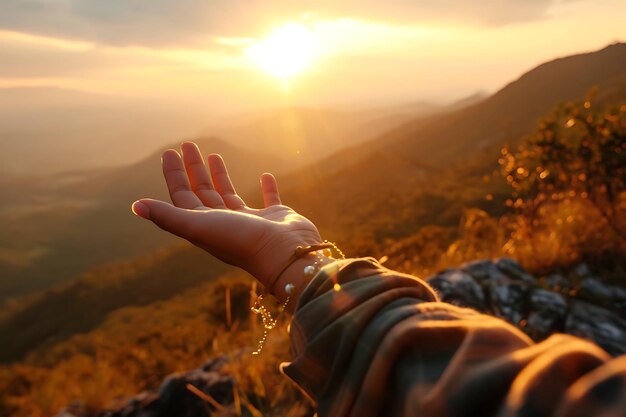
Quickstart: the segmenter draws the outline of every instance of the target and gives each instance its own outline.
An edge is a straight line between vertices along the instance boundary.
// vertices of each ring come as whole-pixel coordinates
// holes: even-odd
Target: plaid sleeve
[[[318,273],[303,292],[290,326],[293,361],[280,367],[317,405],[319,417],[420,416],[626,416],[626,358],[612,360],[608,354],[593,344],[571,336],[557,334],[537,345],[516,328],[499,319],[438,301],[436,293],[423,280],[386,269],[370,258],[334,262]]]

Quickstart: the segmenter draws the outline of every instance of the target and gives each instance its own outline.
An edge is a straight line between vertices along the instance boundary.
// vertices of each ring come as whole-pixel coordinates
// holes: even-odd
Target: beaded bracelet
[[[332,258],[332,253],[331,248],[335,250],[341,259],[345,259],[345,254],[333,243],[326,240],[323,243],[314,245],[304,246],[299,246],[295,249],[293,254],[287,264],[267,287],[271,290],[282,275],[294,262],[310,253],[316,253],[316,258],[313,265],[307,265],[303,270],[304,276],[311,278],[319,272],[323,260],[322,256]],[[269,310],[261,303],[264,298],[264,294],[260,294],[254,302],[251,308],[251,312],[261,316],[264,330],[263,337],[259,340],[257,348],[252,354],[256,355],[260,354],[270,331],[275,328],[278,322],[278,318],[273,318]],[[284,289],[287,294],[285,301],[280,307],[279,314],[285,311],[295,287],[292,283],[287,283]]]

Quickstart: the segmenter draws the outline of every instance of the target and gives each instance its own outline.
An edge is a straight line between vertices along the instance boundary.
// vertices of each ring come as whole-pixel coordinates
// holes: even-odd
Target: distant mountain
[[[59,173],[64,171],[125,166],[143,159],[154,149],[172,142],[176,138],[185,139],[201,136],[217,136],[248,149],[262,149],[265,153],[288,159],[296,169],[312,161],[371,138],[412,118],[434,113],[438,107],[425,103],[405,109],[388,108],[378,111],[336,111],[304,107],[289,107],[219,118],[213,110],[218,103],[130,97],[91,93],[75,90],[51,87],[24,87],[20,88],[0,88],[0,145],[5,151],[0,156],[0,171],[23,175]]]
[[[382,133],[400,125],[413,118],[429,116],[443,111],[443,107],[430,103],[420,102],[416,103],[366,110],[331,110],[320,108],[297,106],[285,107],[267,111],[243,121],[232,121],[226,126],[213,126],[208,132],[234,143],[243,148],[262,151],[290,161],[293,169],[302,168],[309,164],[343,149],[351,147],[372,139]]]
[[[50,87],[24,88],[0,88],[0,145],[4,151],[0,156],[2,171],[23,175],[44,175],[69,170],[121,166],[140,160],[156,147],[165,145],[175,138],[188,137],[197,133],[199,128],[210,119],[211,113],[210,109],[193,106],[181,106],[171,102],[101,94],[95,94],[74,90]]]
[[[441,105],[423,101],[384,107],[371,106],[373,108],[358,110],[330,110],[319,108],[296,106],[279,108],[254,116],[249,120],[237,123],[231,120],[227,127],[211,127],[211,133],[235,143],[239,146],[254,150],[259,149],[292,162],[292,169],[302,168],[338,151],[356,146],[372,139],[411,120],[427,118],[434,115],[446,113],[472,105],[485,98],[484,93],[477,93],[448,105]]]
[[[3,232],[0,238],[0,305],[5,298],[47,288],[72,277],[91,267],[102,263],[134,257],[174,243],[179,240],[133,215],[130,210],[130,204],[140,197],[151,197],[170,201],[160,170],[160,150],[141,162],[122,168],[100,172],[77,172],[41,179],[22,180],[11,186],[0,187],[0,197],[23,194],[29,194],[30,198],[18,199],[18,204],[4,203],[0,210],[0,222]],[[218,139],[202,138],[197,141],[204,153],[218,152],[228,160],[233,180],[242,194],[250,196],[259,194],[259,177],[264,171],[285,170],[286,163],[260,151],[255,152],[238,148]],[[38,192],[30,195],[31,189]],[[178,143],[169,147],[178,147]]]
[[[477,91],[477,92],[466,97],[464,97],[458,100],[453,102],[447,106],[446,111],[457,111],[467,107],[469,107],[478,103],[489,97],[489,94],[484,91]]]
[[[440,161],[443,157],[447,162],[452,157],[466,157],[467,153],[519,140],[521,135],[526,134],[542,116],[549,112],[557,103],[575,99],[583,99],[592,88],[597,87],[601,90],[616,88],[615,82],[626,74],[626,43],[617,43],[598,51],[561,58],[545,63],[526,73],[517,80],[512,82],[492,96],[472,106],[431,121],[425,125],[421,120],[410,122],[381,136],[375,143],[381,148],[390,151],[396,150],[404,152],[409,151],[418,160]]]

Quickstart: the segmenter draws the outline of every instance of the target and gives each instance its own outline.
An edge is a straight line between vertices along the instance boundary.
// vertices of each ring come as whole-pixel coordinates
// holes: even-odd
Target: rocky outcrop
[[[445,270],[426,280],[439,292],[441,300],[461,306],[470,307],[486,313],[498,316],[517,326],[538,342],[553,333],[560,332],[571,334],[592,340],[612,355],[626,354],[626,289],[605,284],[599,278],[595,277],[586,265],[581,265],[574,269],[570,278],[559,274],[553,274],[541,279],[537,279],[522,268],[516,261],[506,258],[501,258],[494,261],[482,260],[464,264],[457,268]]]

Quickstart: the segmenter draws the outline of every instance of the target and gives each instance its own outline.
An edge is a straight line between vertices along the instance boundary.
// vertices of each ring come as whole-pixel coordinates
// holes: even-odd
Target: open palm
[[[249,208],[235,191],[222,158],[217,154],[208,155],[208,169],[196,144],[188,142],[181,146],[183,158],[174,149],[163,152],[162,162],[163,172],[173,205],[158,200],[142,199],[133,204],[133,211],[138,215],[152,221],[161,228],[185,239],[227,263],[243,268],[267,286],[287,263],[297,246],[320,243],[321,239],[318,231],[312,222],[281,203],[275,178],[268,173],[261,175],[261,186],[265,208],[259,209]]]

